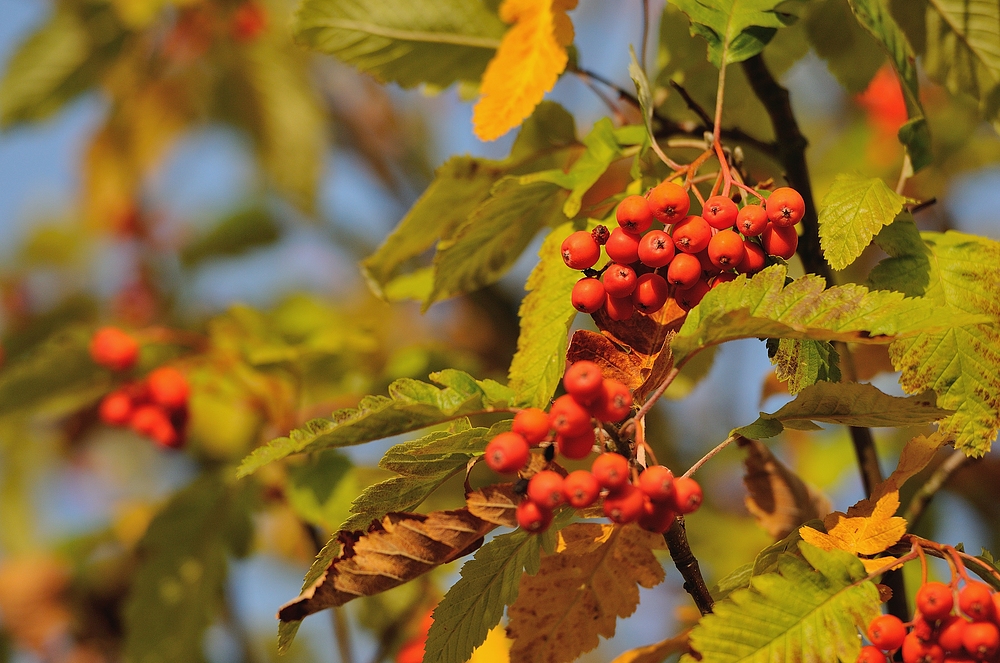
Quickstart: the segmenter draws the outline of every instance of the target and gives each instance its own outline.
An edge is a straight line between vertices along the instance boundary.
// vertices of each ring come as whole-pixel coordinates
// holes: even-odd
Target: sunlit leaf
[[[817,340],[784,338],[768,340],[769,355],[773,347],[773,354],[770,358],[775,367],[775,375],[778,380],[786,382],[787,391],[794,396],[804,388],[821,381],[838,382],[841,378],[838,354],[831,343]]]
[[[819,224],[820,243],[826,259],[834,269],[844,269],[856,260],[882,228],[890,224],[902,210],[906,199],[893,191],[881,179],[865,177],[859,174],[839,174],[820,203]]]
[[[899,506],[899,492],[893,491],[884,494],[876,500],[872,499],[863,500],[849,509],[847,513],[835,512],[824,517],[825,534],[809,526],[800,528],[800,534],[804,541],[825,550],[840,549],[854,555],[873,555],[883,552],[898,542],[906,531],[907,523],[903,518],[894,515]],[[868,561],[878,567],[885,564],[885,560]]]
[[[761,52],[779,28],[786,26],[795,20],[796,16],[789,11],[796,4],[780,0],[724,0],[708,3],[698,0],[676,0],[674,4],[688,15],[691,20],[691,32],[705,38],[708,43],[708,58],[716,66],[743,61]]]

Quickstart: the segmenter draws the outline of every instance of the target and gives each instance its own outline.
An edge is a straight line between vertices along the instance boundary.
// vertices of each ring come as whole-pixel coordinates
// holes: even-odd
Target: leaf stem
[[[685,477],[689,477],[695,473],[699,468],[737,439],[738,436],[731,435],[707,453],[687,470],[682,476]]]
[[[714,601],[703,578],[698,561],[691,550],[686,534],[686,530],[683,516],[678,516],[664,536],[672,560],[684,580],[683,588],[689,593],[702,615],[713,612]]]

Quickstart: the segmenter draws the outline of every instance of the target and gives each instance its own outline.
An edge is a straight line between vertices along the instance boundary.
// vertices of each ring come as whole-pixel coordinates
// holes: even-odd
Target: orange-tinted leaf
[[[683,323],[686,312],[678,306],[673,299],[668,299],[667,305],[653,315],[634,314],[630,319],[620,322],[613,321],[601,310],[593,315],[601,334],[581,329],[573,334],[566,358],[571,363],[584,359],[593,361],[601,365],[605,377],[619,380],[632,390],[637,401],[641,401],[656,388],[673,366],[673,362],[669,347],[670,339]]]
[[[506,484],[490,485],[466,495],[467,508],[471,514],[485,521],[498,525],[513,528],[518,527],[515,512],[519,500],[513,491],[513,484]],[[532,454],[533,457],[542,457],[538,454]]]
[[[806,484],[774,456],[767,447],[758,441],[740,437],[736,443],[748,453],[744,461],[745,468],[744,483],[749,493],[745,500],[747,508],[765,530],[777,540],[782,539],[805,522],[822,517],[831,511],[831,503],[822,493]]]
[[[614,636],[617,618],[631,616],[639,602],[639,587],[653,587],[664,579],[664,571],[652,551],[664,547],[663,537],[643,530],[634,525],[617,526],[578,522],[560,531],[556,554],[543,557],[538,574],[522,576],[517,600],[509,609],[508,635],[514,639],[511,658],[522,663],[565,663],[598,646],[598,636]]]
[[[690,652],[689,641],[690,628],[678,635],[660,642],[626,651],[614,659],[611,663],[660,663],[671,655]]]
[[[910,478],[925,468],[947,440],[941,433],[936,432],[928,436],[922,435],[914,438],[907,442],[902,451],[896,468],[888,478],[874,488],[872,498],[877,501],[881,497],[888,493],[899,490],[902,485]]]
[[[849,509],[847,513],[835,512],[827,516],[824,521],[827,530],[825,534],[809,527],[802,527],[799,531],[803,540],[824,550],[840,549],[856,555],[874,555],[882,552],[899,541],[906,530],[907,523],[903,518],[894,516],[899,506],[898,491],[892,491],[880,497],[877,501],[863,500]],[[886,564],[887,560],[872,560],[877,562],[876,568]]]
[[[483,76],[481,87],[482,96],[474,108],[473,121],[476,135],[483,140],[494,140],[518,125],[531,114],[546,93],[552,88],[568,62],[566,48],[573,40],[574,30],[566,11],[575,8],[578,0],[505,0],[498,11],[505,22],[515,24],[505,35],[496,54],[490,62]]]
[[[357,597],[373,595],[405,583],[440,565],[472,552],[481,545],[483,537],[497,526],[471,514],[467,508],[457,510],[434,512],[426,515],[410,513],[391,513],[385,516],[380,524],[365,534],[343,532],[339,534],[341,552],[330,564],[325,573],[296,598],[279,609],[278,618],[282,621],[294,621],[326,608],[341,605]]]

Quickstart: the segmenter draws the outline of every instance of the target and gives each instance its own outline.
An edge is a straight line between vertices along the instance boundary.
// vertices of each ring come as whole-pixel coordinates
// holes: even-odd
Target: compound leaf
[[[355,445],[412,431],[475,413],[493,411],[506,408],[514,393],[506,387],[490,380],[477,381],[467,374],[453,369],[431,374],[430,379],[439,386],[407,378],[395,381],[389,387],[389,396],[366,396],[357,407],[340,410],[334,413],[331,419],[319,419],[308,422],[305,427],[293,430],[289,436],[276,439],[257,449],[244,459],[237,472],[238,477],[247,476],[266,464],[296,453],[317,451],[325,448]]]
[[[864,630],[872,619],[880,613],[878,591],[874,583],[865,579],[866,569],[856,557],[842,551],[826,552],[800,542],[799,550],[804,558],[788,553],[779,555],[776,572],[753,576],[750,588],[733,591],[727,599],[717,602],[712,613],[703,617],[691,633],[690,647],[700,656],[684,655],[681,663],[699,660],[703,663],[764,663],[770,661],[839,661],[848,663],[857,657],[861,645],[858,630]]]
[[[839,174],[835,179],[830,189],[822,200],[819,216],[819,232],[821,247],[827,260],[834,269],[844,269],[856,260],[882,228],[890,224],[902,210],[906,199],[893,191],[880,178],[868,178],[858,174]]]
[[[814,421],[852,426],[883,427],[897,427],[923,424],[941,419],[952,413],[934,406],[932,397],[926,395],[904,398],[887,395],[870,384],[847,382],[841,383],[819,382],[802,390],[795,399],[772,414],[762,413],[755,423],[734,430],[733,434],[755,439],[771,437],[780,433],[785,428],[804,430],[815,430],[819,428]]]
[[[795,21],[796,16],[787,11],[789,4],[783,0],[724,0],[708,3],[701,0],[676,0],[674,4],[691,18],[691,33],[705,38],[708,43],[708,59],[718,67],[745,60],[761,52],[779,29]]]
[[[425,83],[444,88],[457,81],[478,81],[498,48],[506,25],[480,0],[393,0],[378,2],[366,2],[362,0],[306,0],[295,14],[293,28],[296,38],[311,48],[330,54],[384,81],[395,82],[406,88]]]

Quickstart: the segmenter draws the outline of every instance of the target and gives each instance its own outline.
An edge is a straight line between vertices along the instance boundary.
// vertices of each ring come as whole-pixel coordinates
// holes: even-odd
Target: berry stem
[[[647,399],[634,416],[622,424],[620,430],[623,434],[631,428],[636,427],[638,421],[642,419],[649,411],[670,385],[680,372],[680,368],[675,366],[670,371],[658,387]]]
[[[682,476],[686,478],[691,476],[703,465],[709,460],[719,453],[733,442],[739,439],[740,436],[731,435],[718,445],[708,452],[688,469]]]

